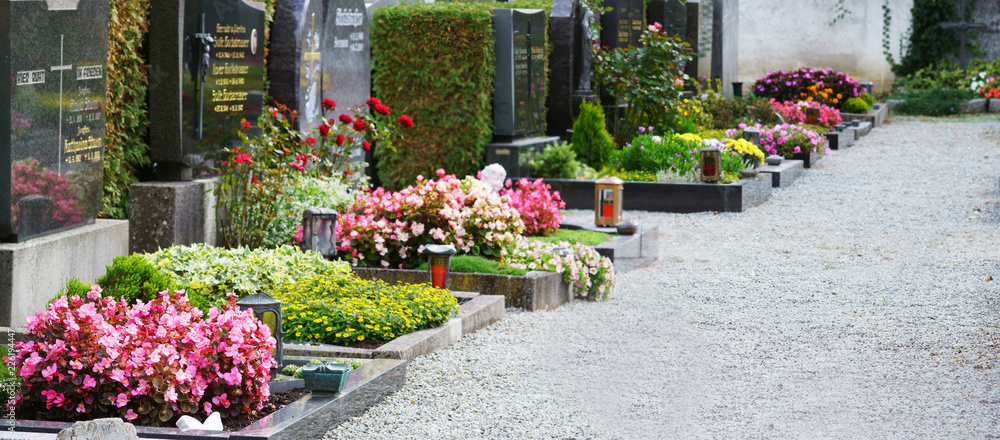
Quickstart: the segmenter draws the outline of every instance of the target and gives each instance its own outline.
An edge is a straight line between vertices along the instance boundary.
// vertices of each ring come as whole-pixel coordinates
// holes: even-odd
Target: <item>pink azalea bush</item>
[[[506,188],[499,193],[510,197],[510,205],[518,211],[525,228],[524,235],[551,235],[557,231],[562,219],[559,209],[565,208],[565,204],[562,200],[558,191],[550,192],[551,187],[540,179],[530,182],[526,179],[520,179],[514,186],[508,178],[505,185]]]
[[[751,126],[741,123],[738,129],[743,130],[749,127],[757,128],[761,133],[760,147],[769,155],[780,155],[790,159],[795,154],[810,152],[822,152],[826,155],[831,155],[830,150],[826,148],[826,137],[804,127],[793,124],[783,124],[771,127],[763,126],[758,123]],[[737,134],[737,130],[731,129],[726,132],[729,137]]]
[[[817,125],[828,128],[841,123],[842,119],[840,115],[840,111],[835,108],[813,101],[803,101],[793,102],[789,101],[779,102],[771,97],[770,102],[774,110],[782,115],[786,122],[797,124],[807,124],[807,117],[805,111],[806,107],[818,107],[820,111]]]
[[[453,244],[460,253],[490,257],[501,257],[525,228],[517,210],[509,206],[510,196],[498,194],[487,184],[470,176],[461,180],[439,168],[437,172],[438,180],[427,180],[418,175],[417,184],[397,192],[387,191],[381,188],[359,195],[349,211],[342,216],[337,223],[338,251],[346,253],[355,266],[407,268],[417,267],[426,258],[418,253],[427,244]]]
[[[600,255],[593,247],[561,241],[558,245],[519,237],[515,250],[505,257],[505,262],[512,267],[527,270],[549,271],[562,274],[564,281],[568,283],[575,297],[593,300],[605,300],[613,289],[615,281],[614,267],[609,259]],[[558,251],[561,247],[563,251],[563,255]]]
[[[16,402],[24,410],[37,412],[40,418],[52,420],[83,420],[107,417],[120,417],[137,424],[170,426],[182,415],[207,414],[216,411],[227,417],[259,411],[269,395],[270,368],[275,365],[271,352],[276,344],[268,329],[249,310],[241,311],[235,306],[235,297],[230,296],[229,304],[221,311],[213,307],[205,319],[202,312],[190,305],[182,291],[161,293],[160,297],[147,303],[140,301],[133,306],[102,296],[100,287],[94,284],[86,297],[58,298],[47,309],[28,319],[27,328],[35,340],[17,344],[16,364],[23,383]]]

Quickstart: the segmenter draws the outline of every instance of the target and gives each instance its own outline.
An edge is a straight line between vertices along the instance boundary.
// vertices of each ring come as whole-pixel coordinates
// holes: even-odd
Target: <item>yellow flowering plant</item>
[[[283,325],[288,339],[300,341],[344,345],[365,341],[388,341],[402,335],[423,329],[435,327],[446,321],[458,308],[457,300],[448,291],[434,288],[427,284],[412,285],[404,284],[392,285],[380,280],[363,280],[354,276],[332,273],[320,274],[285,283],[275,293],[274,297],[283,302]]]

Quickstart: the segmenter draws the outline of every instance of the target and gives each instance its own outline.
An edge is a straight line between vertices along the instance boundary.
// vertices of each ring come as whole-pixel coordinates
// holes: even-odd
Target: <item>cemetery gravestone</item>
[[[700,5],[699,1],[695,0],[686,2],[686,32],[683,39],[689,44],[692,49],[692,59],[684,66],[684,71],[690,79],[685,88],[691,91],[695,90],[694,85],[698,78],[699,48],[699,39],[700,31],[699,27],[700,21]]]
[[[599,42],[600,37],[597,22],[599,15],[593,11],[585,7],[581,3],[578,9],[577,19],[574,24],[574,49],[573,80],[575,87],[573,94],[571,111],[574,118],[578,116],[580,105],[584,102],[597,103],[597,96],[592,86],[591,76],[593,71],[592,66],[592,57],[593,45]]]
[[[272,41],[269,54],[268,73],[270,84],[270,93],[275,101],[297,111],[299,130],[308,132],[316,124],[316,116],[321,114],[321,82],[322,64],[324,60],[322,46],[326,26],[324,2],[320,0],[292,0],[279,2],[275,5],[275,14],[271,34]]]
[[[254,125],[262,109],[264,61],[264,3],[247,0],[195,0],[184,2],[177,0],[159,0],[151,2],[150,21],[150,137],[151,157],[156,166],[158,180],[184,180],[211,175],[216,162],[224,150],[239,143],[238,133],[243,119]]]
[[[644,27],[644,4],[642,0],[606,0],[603,7],[611,9],[601,15],[601,46],[610,49],[632,47],[638,47]],[[613,103],[615,99],[609,88],[605,87],[602,93],[602,102]],[[606,108],[606,114],[614,114],[613,110],[609,112]]]
[[[545,144],[557,141],[559,137],[539,137],[545,130],[546,21],[544,9],[494,9],[494,19],[496,70],[494,96],[494,143],[487,145],[487,162],[502,164],[511,178],[524,177],[531,173],[520,164],[521,152],[540,151]]]
[[[328,22],[323,47],[325,61],[323,65],[322,80],[322,97],[334,100],[337,104],[338,111],[344,113],[353,108],[365,106],[365,102],[371,95],[371,76],[370,19],[367,13],[364,0],[329,0],[327,7]],[[358,163],[365,159],[363,150],[359,146],[352,151],[351,162]]]
[[[680,38],[684,39],[686,35],[687,23],[687,4],[674,0],[652,0],[647,7],[648,15],[646,20],[650,23],[660,23],[664,31],[671,35],[675,35]]]
[[[732,83],[736,81],[738,73],[738,21],[739,15],[738,0],[713,0],[712,46],[711,55],[711,76],[712,80],[721,79],[724,95],[728,97],[733,97]]]
[[[2,128],[0,183],[0,234],[4,240],[21,242],[34,237],[91,223],[101,206],[103,175],[104,106],[106,97],[107,38],[109,2],[98,0],[34,0],[30,1],[2,1],[0,19],[6,55],[0,62],[0,69],[10,82],[0,95]]]
[[[579,0],[554,0],[549,20],[549,30],[553,49],[549,59],[549,84],[547,122],[547,131],[549,135],[559,136],[566,141],[569,137],[567,132],[572,128],[575,112],[573,106],[573,93],[577,85],[576,76],[576,45],[578,41],[575,36],[580,6]]]

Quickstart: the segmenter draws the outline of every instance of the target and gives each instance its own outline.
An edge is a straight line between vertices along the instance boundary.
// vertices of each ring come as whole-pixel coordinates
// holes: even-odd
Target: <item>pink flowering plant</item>
[[[741,131],[749,127],[757,128],[761,133],[761,147],[769,155],[779,155],[790,159],[794,154],[820,152],[830,156],[830,150],[826,148],[826,137],[806,128],[793,124],[787,123],[771,127],[755,124],[751,126],[744,124],[739,124],[739,130],[733,129],[725,131],[728,137],[739,136]]]
[[[500,195],[510,197],[509,205],[518,211],[525,228],[524,235],[550,235],[555,233],[559,228],[562,218],[559,210],[565,208],[565,204],[562,200],[558,191],[551,192],[551,187],[540,178],[532,182],[522,178],[514,185],[509,178],[505,184],[505,189],[501,190]]]
[[[606,300],[615,284],[614,266],[609,259],[602,256],[592,247],[576,243],[571,244],[564,241],[554,244],[518,237],[515,249],[503,260],[511,267],[527,270],[549,271],[562,274],[564,281],[568,283],[575,297],[592,300]]]
[[[360,194],[350,209],[337,222],[338,251],[343,252],[354,266],[372,267],[414,268],[425,259],[418,253],[427,244],[451,244],[462,254],[500,258],[522,233],[524,226],[518,211],[509,205],[510,196],[497,194],[488,184],[472,177],[460,180],[440,169],[436,173],[439,180],[428,180],[418,175],[416,184],[397,192],[387,191],[380,187],[372,191]]]
[[[102,296],[100,286],[94,285],[85,297],[58,298],[47,309],[28,319],[27,328],[35,340],[17,344],[16,365],[23,383],[16,402],[20,410],[46,420],[85,420],[106,417],[120,417],[135,424],[170,426],[181,416],[219,412],[223,417],[248,416],[261,409],[269,394],[268,383],[275,341],[270,332],[249,310],[241,311],[235,305],[235,296],[223,310],[212,307],[207,317],[188,303],[183,291],[161,293],[160,297],[147,303],[139,301],[133,306]]]
[[[842,122],[840,111],[833,107],[813,101],[807,101],[803,100],[796,102],[789,101],[779,102],[771,97],[770,102],[775,112],[781,114],[785,121],[789,123],[800,124],[806,124],[808,120],[805,112],[807,107],[819,107],[819,117],[816,125],[829,128]]]

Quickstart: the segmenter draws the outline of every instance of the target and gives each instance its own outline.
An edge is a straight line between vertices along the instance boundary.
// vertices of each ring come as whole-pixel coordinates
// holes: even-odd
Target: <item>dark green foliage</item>
[[[478,256],[460,255],[451,258],[449,269],[451,272],[462,273],[482,273],[521,276],[525,275],[526,271],[520,269],[508,267],[498,262]],[[425,262],[416,270],[428,270],[427,263]]]
[[[533,155],[531,159],[533,174],[536,177],[559,179],[570,179],[575,178],[579,167],[579,163],[576,159],[576,154],[573,148],[569,143],[560,142],[546,146],[541,154]]]
[[[600,169],[609,162],[612,153],[615,149],[615,144],[610,134],[607,130],[604,110],[600,105],[582,102],[579,115],[574,123],[571,143],[578,159],[582,162],[596,169]]]
[[[72,297],[83,297],[88,293],[91,286],[75,278],[69,278],[66,283],[66,288],[65,292],[67,296]]]
[[[870,109],[869,104],[863,99],[859,97],[854,97],[846,100],[843,105],[843,112],[850,113],[867,113]]]
[[[144,37],[148,30],[147,14],[151,0],[112,0],[110,7],[107,72],[107,84],[105,120],[104,184],[101,217],[123,219],[128,218],[128,200],[129,186],[138,181],[137,174],[140,168],[149,163],[148,148],[145,138],[149,123],[148,112],[146,108],[146,75],[143,45]]]
[[[148,301],[157,298],[160,292],[177,287],[172,278],[139,255],[114,257],[112,266],[108,267],[106,274],[97,280],[97,284],[102,287],[104,296],[109,296],[125,299],[131,303],[138,299]]]
[[[761,98],[757,99],[752,98],[748,99],[727,98],[719,94],[710,94],[702,103],[704,112],[711,116],[712,123],[711,128],[716,129],[725,129],[736,128],[741,122],[750,125],[756,123],[770,125],[774,119],[774,111],[768,99]]]
[[[949,59],[945,59],[918,70],[904,77],[898,78],[892,86],[896,89],[909,91],[939,89],[965,90],[970,88],[971,75],[980,72],[984,72],[992,76],[1000,76],[1000,59],[990,61],[978,59],[971,61],[967,69],[968,74],[964,71],[953,61]]]
[[[958,17],[953,1],[945,0],[914,0],[912,11],[912,20],[908,52],[902,58],[899,64],[893,66],[892,71],[898,76],[904,76],[912,74],[941,60],[959,49],[959,41],[955,30],[941,28],[940,22],[956,22]]]
[[[870,94],[866,92],[863,92],[860,96],[861,99],[865,101],[868,105],[869,109],[873,104],[874,102],[874,97]]]
[[[8,345],[0,345],[0,403],[12,402],[13,398],[12,392],[16,393],[20,388],[21,378],[16,374],[14,369],[8,368],[7,362],[2,362],[3,358],[9,355],[8,349]]]
[[[902,99],[906,101],[894,107],[893,112],[909,115],[939,116],[954,115],[961,112],[966,102],[980,96],[969,90],[952,90],[935,89],[931,90],[914,91],[901,95],[892,96],[893,99]]]
[[[445,2],[429,4],[422,3],[405,3],[376,9],[371,26],[373,86],[376,95],[397,113],[411,116],[416,125],[405,132],[405,138],[395,142],[395,152],[380,143],[376,145],[377,171],[383,186],[396,190],[414,182],[417,175],[432,176],[438,167],[459,176],[475,173],[483,164],[486,145],[492,137],[492,93],[495,67],[492,6],[484,3]]]

